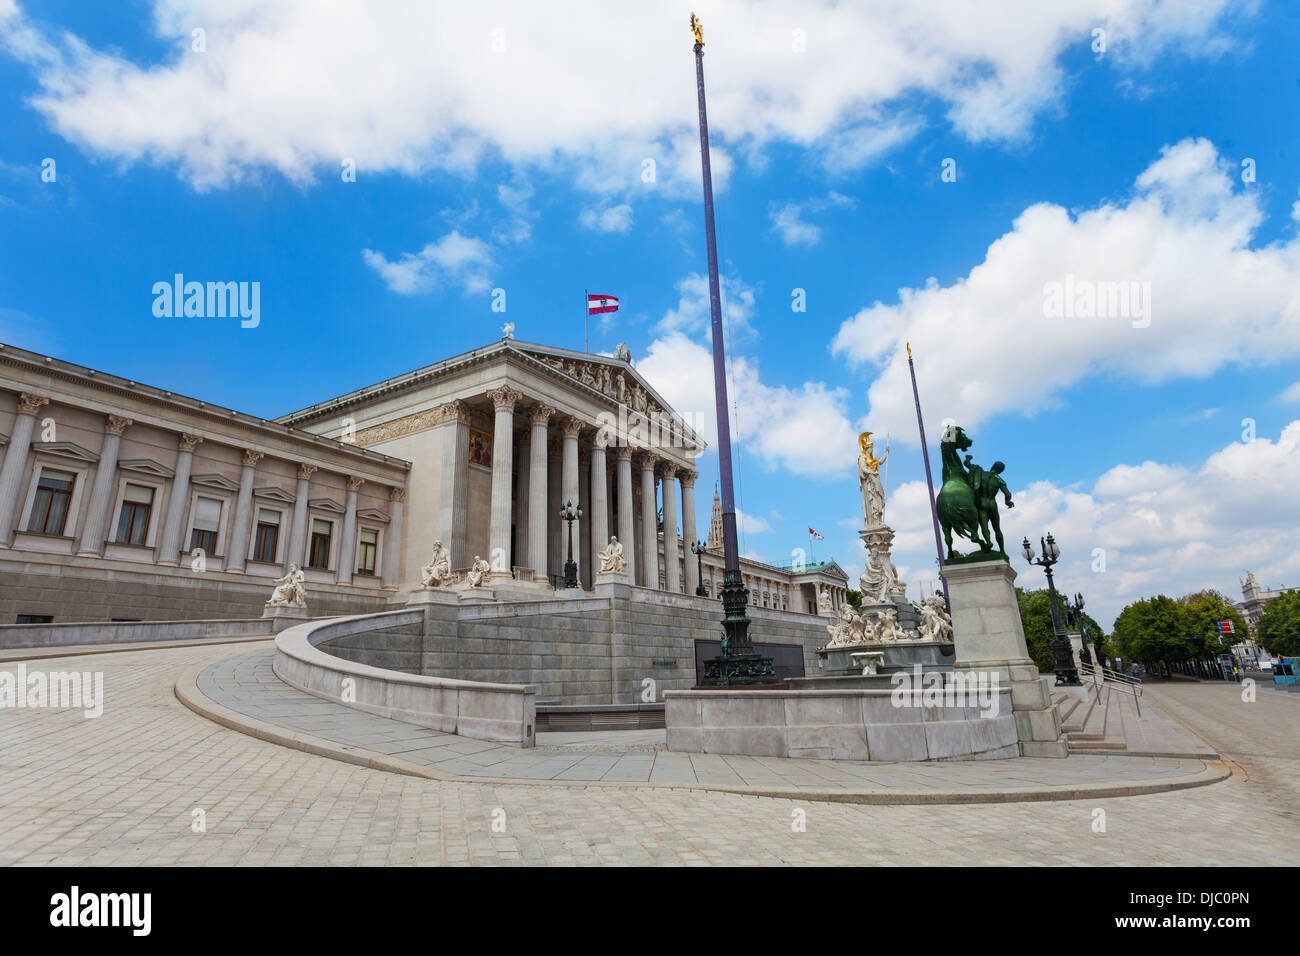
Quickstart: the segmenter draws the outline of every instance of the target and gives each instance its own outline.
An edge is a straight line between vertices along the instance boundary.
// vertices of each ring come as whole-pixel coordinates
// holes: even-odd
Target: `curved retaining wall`
[[[424,610],[387,612],[309,622],[286,629],[276,637],[273,669],[278,678],[299,690],[373,714],[471,738],[526,747],[535,746],[536,690],[530,685],[478,682],[403,673],[345,660],[328,653],[322,646],[334,639],[402,625],[424,625]],[[344,679],[352,680],[350,699],[343,700]]]
[[[1009,688],[1001,687],[984,717],[978,707],[937,702],[923,690],[714,690],[666,691],[665,696],[668,751],[850,760],[899,761],[1006,758],[1020,755],[1017,730]]]

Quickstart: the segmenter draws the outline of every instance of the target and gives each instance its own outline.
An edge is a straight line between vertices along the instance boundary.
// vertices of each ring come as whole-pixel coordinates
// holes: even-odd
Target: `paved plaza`
[[[0,710],[0,864],[751,864],[1297,864],[1294,835],[1300,827],[1300,762],[1295,745],[1300,699],[1268,692],[1245,704],[1237,687],[1218,683],[1150,686],[1144,699],[1199,735],[1226,757],[1232,776],[1220,782],[1148,795],[985,803],[828,803],[833,790],[971,790],[1044,786],[1033,765],[1056,763],[1055,774],[1115,783],[1188,773],[1192,763],[1172,758],[1073,756],[1063,761],[1005,761],[845,766],[836,762],[680,758],[658,752],[653,735],[620,737],[605,754],[567,734],[549,738],[532,754],[513,750],[497,761],[493,746],[471,741],[473,751],[427,755],[427,776],[391,772],[285,746],[228,728],[189,710],[176,696],[177,679],[211,670],[209,689],[215,692],[220,674],[261,681],[257,643],[104,653],[40,661],[40,667],[103,671],[106,702],[103,717],[86,720],[79,711]],[[808,789],[807,796],[773,797],[706,789],[711,773],[719,786]],[[291,696],[276,704],[263,694],[259,721],[302,719]],[[357,749],[390,749],[399,742],[356,739]],[[819,764],[818,778],[781,764]],[[521,778],[531,765],[536,782],[500,783],[502,776]],[[410,727],[417,745],[434,733]],[[419,750],[457,747],[455,738]]]

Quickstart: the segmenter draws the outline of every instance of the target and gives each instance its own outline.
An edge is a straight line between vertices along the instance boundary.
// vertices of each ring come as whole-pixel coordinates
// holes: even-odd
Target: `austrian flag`
[[[810,526],[808,530],[810,537],[819,540],[824,540],[824,536],[817,532],[813,529]]]
[[[616,312],[619,308],[619,301],[617,297],[607,295],[587,294],[588,316],[603,313]]]

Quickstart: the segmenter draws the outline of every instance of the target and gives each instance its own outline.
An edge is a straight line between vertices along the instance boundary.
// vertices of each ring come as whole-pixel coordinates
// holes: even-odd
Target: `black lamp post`
[[[574,507],[570,499],[559,512],[561,518],[568,523],[567,550],[567,558],[564,568],[564,585],[566,589],[578,587],[577,566],[573,559],[573,522],[582,517],[582,509]]]
[[[1079,632],[1081,640],[1080,659],[1085,663],[1092,664],[1092,656],[1089,649],[1089,625],[1082,612],[1085,602],[1081,593],[1076,592],[1072,601],[1067,602],[1067,618],[1075,629]]]
[[[697,587],[695,591],[696,596],[704,597],[708,596],[708,592],[703,583],[702,566],[702,555],[707,550],[706,543],[702,541],[697,541],[691,545],[691,551],[697,556]]]
[[[1050,607],[1053,630],[1053,638],[1051,643],[1057,686],[1081,686],[1068,637],[1065,631],[1052,574],[1052,566],[1058,561],[1060,550],[1050,532],[1045,539],[1040,539],[1043,557],[1036,560],[1034,551],[1026,536],[1022,549],[1025,559],[1044,568],[1049,586]]]

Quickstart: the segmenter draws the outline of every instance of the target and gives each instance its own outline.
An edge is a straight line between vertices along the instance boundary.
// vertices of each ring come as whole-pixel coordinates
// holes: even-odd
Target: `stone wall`
[[[147,569],[130,566],[122,562],[90,559],[34,560],[12,551],[0,553],[0,624],[14,624],[18,614],[52,615],[55,624],[120,620],[163,621],[259,618],[274,586],[274,578],[250,575],[240,576],[223,572],[205,572],[202,577],[187,567]],[[388,593],[376,590],[372,593],[353,587],[308,584],[308,610],[313,617],[359,614],[386,610]]]
[[[428,606],[423,635],[413,626],[391,627],[332,640],[321,649],[355,662],[433,676],[536,686],[538,703],[580,704],[640,704],[646,678],[653,681],[654,700],[662,700],[664,690],[689,688],[695,685],[695,641],[719,639],[721,611],[717,601],[619,585],[599,585],[593,597],[501,604]],[[802,649],[806,674],[818,674],[816,650],[827,638],[823,619],[769,609],[749,608],[752,636],[761,643],[795,645]]]

